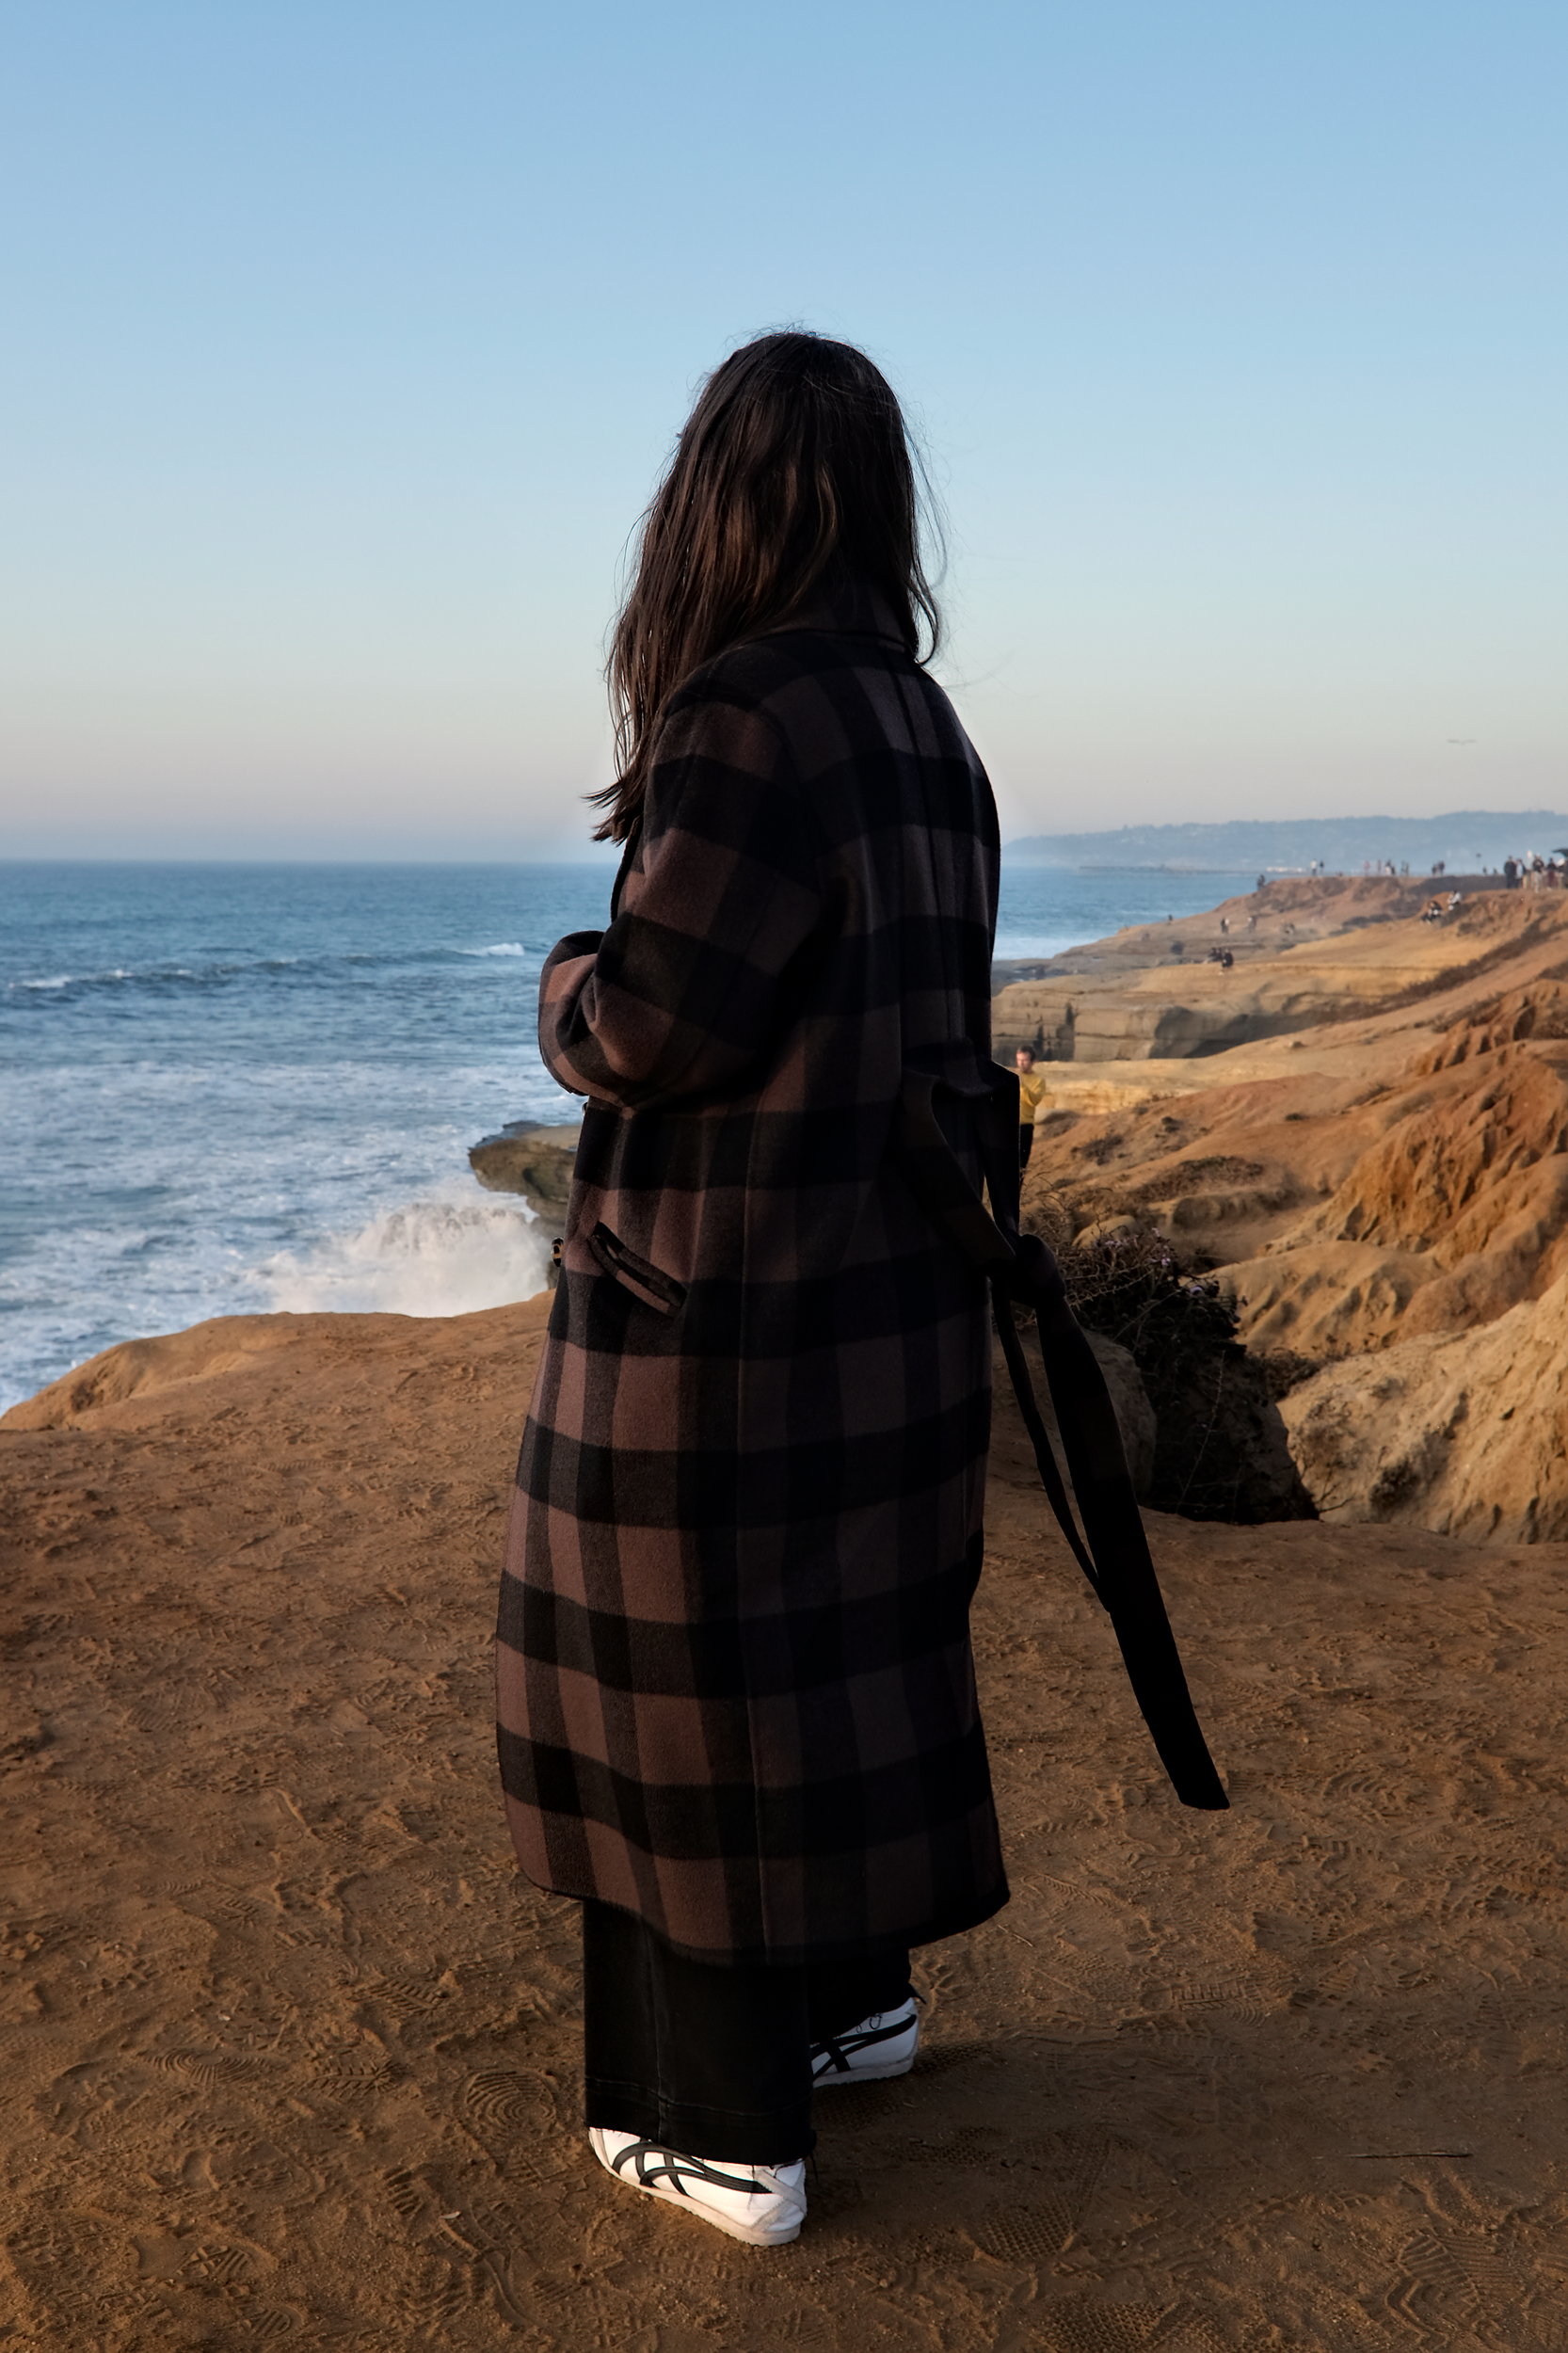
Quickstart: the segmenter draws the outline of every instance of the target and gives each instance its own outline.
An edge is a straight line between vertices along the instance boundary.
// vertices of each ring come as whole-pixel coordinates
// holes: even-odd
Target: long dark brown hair
[[[834,583],[872,589],[885,601],[912,658],[929,661],[940,638],[940,616],[921,554],[921,524],[940,535],[926,477],[890,385],[872,362],[855,347],[799,329],[766,334],[733,352],[706,381],[642,524],[634,578],[615,627],[606,671],[616,726],[617,780],[591,797],[607,809],[596,838],[623,840],[640,812],[654,734],[672,693],[701,664],[733,646],[785,624]]]

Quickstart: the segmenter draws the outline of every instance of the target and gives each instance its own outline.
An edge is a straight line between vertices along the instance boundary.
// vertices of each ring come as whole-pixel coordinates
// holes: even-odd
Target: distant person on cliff
[[[909,1949],[974,1927],[1008,1899],[968,1638],[969,1601],[980,1568],[991,1355],[985,1280],[922,1211],[891,1150],[901,1101],[932,1081],[969,1181],[980,1178],[971,1105],[998,1098],[989,1015],[1000,844],[990,785],[928,661],[938,618],[920,556],[916,473],[896,398],[875,366],[847,344],[786,331],[738,349],[705,384],[650,508],[609,663],[621,764],[600,832],[623,846],[607,930],[563,938],[544,967],[538,1036],[552,1076],[587,1100],[553,1308],[523,1437],[498,1632],[501,1767],[519,1858],[531,1880],[583,1904],[586,2116],[594,2155],[615,2177],[757,2245],[793,2239],[804,2218],[813,2085],[854,2086],[907,2073],[919,2041]]]
[[[1027,1166],[1033,1143],[1033,1121],[1046,1094],[1048,1081],[1045,1074],[1037,1072],[1032,1048],[1024,1045],[1016,1050],[1015,1064],[1018,1078],[1019,1117],[1019,1168]]]

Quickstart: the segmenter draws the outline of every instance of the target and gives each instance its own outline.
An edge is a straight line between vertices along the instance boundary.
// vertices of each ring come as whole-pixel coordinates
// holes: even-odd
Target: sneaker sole
[[[793,2242],[800,2234],[801,2221],[774,2230],[761,2225],[747,2225],[723,2216],[687,2196],[674,2193],[654,2185],[642,2184],[606,2164],[595,2152],[597,2160],[616,2185],[650,2198],[671,2209],[696,2219],[740,2242],[761,2247],[775,2247]]]

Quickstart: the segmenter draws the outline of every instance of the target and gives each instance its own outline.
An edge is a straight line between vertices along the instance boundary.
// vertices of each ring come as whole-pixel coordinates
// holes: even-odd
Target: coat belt
[[[917,1200],[936,1225],[987,1279],[1005,1360],[1050,1506],[1088,1582],[1111,1619],[1135,1698],[1171,1783],[1184,1804],[1205,1810],[1225,1809],[1229,1801],[1200,1728],[1151,1556],[1104,1374],[1068,1301],[1059,1264],[1039,1237],[1019,1232],[1016,1080],[993,1064],[989,1092],[970,1096],[919,1070],[905,1072],[895,1131],[894,1155]],[[1037,1401],[1015,1314],[1016,1305],[1032,1310],[1042,1362],[1077,1505],[1077,1518]],[[936,1096],[968,1112],[991,1207],[975,1192],[936,1113]]]

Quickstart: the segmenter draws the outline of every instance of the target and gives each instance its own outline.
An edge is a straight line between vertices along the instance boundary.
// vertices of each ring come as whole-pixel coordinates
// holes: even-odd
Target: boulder
[[[513,1122],[470,1147],[469,1161],[480,1184],[489,1190],[521,1195],[541,1218],[561,1218],[567,1206],[581,1128],[579,1124],[540,1127]]]
[[[1402,1340],[1380,1352],[1329,1365],[1287,1393],[1280,1407],[1291,1458],[1322,1519],[1404,1525],[1473,1541],[1535,1542],[1568,1538],[1568,1274],[1538,1299],[1520,1304],[1477,1331]]]

